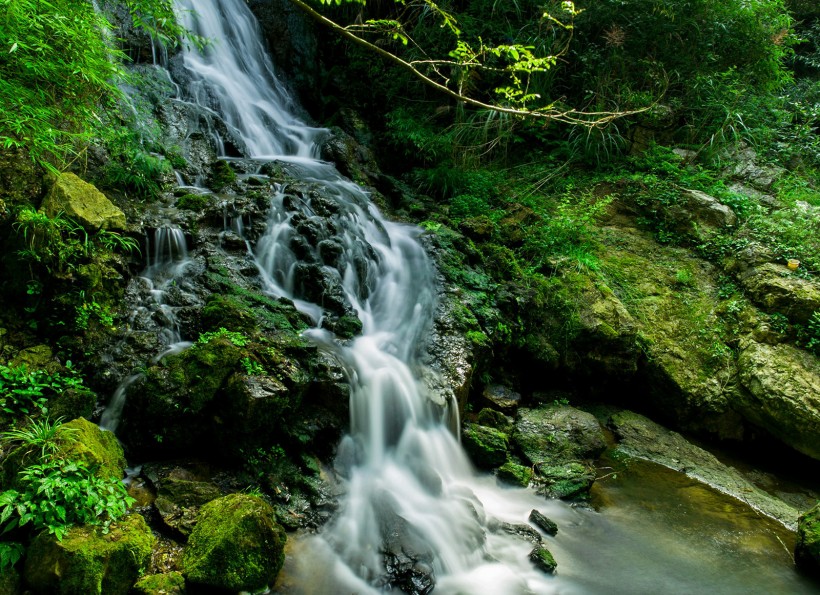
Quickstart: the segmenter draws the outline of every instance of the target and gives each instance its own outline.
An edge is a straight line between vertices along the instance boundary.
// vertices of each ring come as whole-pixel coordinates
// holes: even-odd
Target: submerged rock
[[[815,507],[801,515],[798,520],[797,541],[795,549],[795,561],[798,567],[812,574],[820,576],[820,504],[817,504]]]
[[[435,585],[435,577],[432,565],[434,557],[430,548],[405,519],[394,512],[391,507],[382,506],[379,510],[379,522],[383,540],[381,546],[385,575],[376,580],[376,586],[386,589],[395,588],[411,595],[426,595],[432,591]]]
[[[638,414],[628,411],[621,411],[611,416],[610,423],[619,440],[618,451],[624,454],[653,462],[685,474],[743,502],[752,508],[793,530],[796,526],[797,510],[788,504],[758,488],[733,468],[723,464],[712,454],[690,443],[681,435],[665,428]]]
[[[89,231],[95,231],[101,229],[123,229],[127,226],[125,214],[94,186],[84,181],[74,174],[70,173],[63,173],[57,177],[51,189],[44,200],[41,208],[48,216],[53,218],[62,213],[74,219]]]
[[[36,592],[69,595],[111,595],[126,594],[149,563],[154,539],[143,517],[138,514],[132,514],[111,526],[111,531],[103,536],[97,527],[74,527],[60,541],[44,532],[36,537],[29,548],[25,566],[25,580]]]
[[[284,561],[284,546],[286,538],[284,531],[274,520],[275,516],[272,508],[258,497],[241,494],[233,494],[212,501],[202,507],[183,557],[183,574],[188,582],[202,586],[237,591],[243,590],[257,591],[273,584]]]
[[[528,518],[528,520],[537,526],[549,535],[554,536],[558,533],[558,527],[556,523],[537,510],[532,510]]]
[[[527,487],[533,478],[533,468],[519,464],[512,461],[508,461],[498,468],[497,475],[498,479],[508,483],[522,487]]]
[[[741,382],[747,390],[737,401],[736,406],[748,420],[764,428],[779,439],[801,452],[816,459],[820,458],[820,361],[813,355],[786,344],[768,345],[746,340],[741,343],[738,361]]]
[[[546,573],[554,573],[557,567],[557,563],[549,550],[544,545],[538,545],[529,553],[529,558],[536,567]]]

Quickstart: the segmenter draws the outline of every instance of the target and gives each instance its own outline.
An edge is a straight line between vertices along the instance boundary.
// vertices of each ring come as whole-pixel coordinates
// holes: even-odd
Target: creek
[[[386,220],[361,189],[319,158],[320,146],[329,133],[305,123],[298,115],[298,105],[277,78],[254,17],[243,0],[175,0],[182,25],[211,42],[204,50],[184,49],[185,83],[179,81],[180,100],[194,103],[224,121],[225,127],[209,127],[212,143],[223,158],[238,154],[255,162],[283,162],[306,183],[322,185],[325,194],[289,201],[282,187],[271,198],[266,231],[250,249],[268,295],[290,299],[315,325],[306,335],[343,365],[350,387],[350,431],[338,446],[335,466],[341,493],[339,509],[317,535],[296,538],[281,588],[283,592],[320,594],[397,592],[466,594],[569,593],[683,593],[812,592],[812,587],[791,570],[789,533],[724,496],[658,467],[630,473],[630,482],[600,482],[592,500],[603,512],[543,499],[529,490],[500,488],[492,477],[475,473],[454,432],[455,403],[443,402],[427,388],[423,363],[436,305],[435,267],[419,242],[420,229]],[[343,289],[344,301],[362,320],[362,334],[345,343],[323,327],[328,305],[308,296],[311,282],[301,261],[323,262],[322,271]],[[535,538],[511,531],[509,524],[522,524],[536,508],[560,524],[558,536],[543,538],[560,564],[557,577],[538,570],[528,559]],[[182,343],[178,332],[167,340],[170,349]],[[299,240],[306,232],[316,235],[308,243]],[[154,283],[153,268],[145,275]]]

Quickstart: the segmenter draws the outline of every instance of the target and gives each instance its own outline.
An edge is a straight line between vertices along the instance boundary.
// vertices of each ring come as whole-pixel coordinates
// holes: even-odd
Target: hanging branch
[[[418,47],[397,20],[377,20],[361,22],[345,27],[321,14],[302,0],[290,0],[315,20],[353,42],[379,55],[409,72],[428,86],[466,105],[519,117],[591,127],[603,127],[616,119],[644,112],[652,108],[655,103],[639,109],[624,111],[590,111],[557,108],[555,102],[541,108],[527,109],[523,104],[539,97],[521,88],[521,75],[529,76],[532,72],[544,72],[556,64],[559,57],[566,52],[569,40],[558,54],[545,57],[537,57],[527,47],[519,45],[507,45],[492,47],[481,45],[479,51],[474,50],[465,42],[459,39],[456,48],[451,54],[456,60],[439,59],[407,60],[363,38],[359,33],[378,32],[389,36],[405,45],[411,42],[414,47]],[[495,89],[509,101],[521,103],[523,107],[511,107],[482,101],[446,86],[451,81],[438,70],[442,66],[450,66],[458,68],[472,67],[487,71],[507,73],[512,79],[514,85]],[[442,26],[447,27],[458,39],[460,32],[454,18],[429,1],[425,3],[442,18]],[[481,60],[482,55],[513,60],[506,68],[490,67]],[[572,33],[572,27],[545,13],[543,18]],[[436,81],[420,69],[425,66],[431,67],[445,82]],[[563,2],[564,8],[573,16],[578,14],[572,2]]]

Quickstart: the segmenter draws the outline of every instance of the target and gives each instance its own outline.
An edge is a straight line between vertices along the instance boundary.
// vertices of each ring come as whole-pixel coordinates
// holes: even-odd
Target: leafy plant
[[[58,418],[51,422],[47,416],[40,420],[35,420],[30,417],[28,419],[28,423],[25,427],[13,429],[0,434],[0,440],[20,442],[22,447],[27,447],[31,450],[39,450],[40,459],[44,459],[48,453],[54,453],[57,448],[56,439],[58,430],[62,425],[63,418]],[[76,430],[69,428],[64,428],[62,433],[69,432],[75,432]]]
[[[216,331],[201,333],[197,341],[198,344],[205,344],[216,338],[223,338],[228,340],[234,345],[238,347],[245,347],[249,341],[247,336],[240,332],[230,331],[223,327],[221,327]]]
[[[89,390],[83,385],[82,380],[72,367],[68,361],[65,368],[69,371],[65,374],[56,373],[52,375],[44,370],[29,370],[25,364],[10,367],[0,364],[0,410],[15,415],[23,414],[31,415],[37,411],[43,414],[47,413],[49,396],[61,393],[70,389],[85,391]]]
[[[253,360],[252,361],[249,357],[245,357],[240,360],[240,362],[245,372],[249,376],[256,376],[265,374],[265,369],[263,365],[257,361]]]
[[[21,543],[11,542],[0,542],[0,571],[14,566],[22,557],[25,551],[24,547]]]
[[[49,456],[40,463],[26,467],[20,474],[23,486],[22,491],[8,490],[0,494],[0,522],[4,533],[30,523],[36,530],[44,529],[61,540],[73,525],[93,525],[102,527],[103,534],[108,532],[110,524],[125,515],[129,506],[134,503],[134,499],[129,496],[123,483],[115,478],[101,479],[82,462],[61,459],[56,456]]]

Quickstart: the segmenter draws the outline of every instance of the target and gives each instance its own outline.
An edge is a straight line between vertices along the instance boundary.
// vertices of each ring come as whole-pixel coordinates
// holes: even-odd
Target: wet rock
[[[226,187],[232,184],[236,181],[236,174],[228,161],[218,159],[211,164],[210,173],[208,180],[208,184],[209,188],[217,192],[221,191]]]
[[[484,408],[478,413],[478,422],[479,424],[497,429],[508,434],[512,433],[513,427],[513,419],[494,409]]]
[[[784,314],[796,323],[806,324],[815,311],[820,311],[820,283],[798,277],[786,268],[785,264],[777,264],[769,262],[748,269],[738,274],[738,279],[750,298],[759,306],[767,312],[776,312]]]
[[[61,541],[44,532],[36,537],[29,548],[25,566],[25,580],[36,592],[45,593],[103,595],[126,595],[149,561],[154,538],[143,517],[138,514],[131,514],[112,526],[109,533],[102,535],[96,527],[77,527],[70,529]]]
[[[744,502],[754,509],[776,520],[794,531],[797,511],[791,506],[759,489],[736,470],[723,464],[710,453],[690,443],[678,433],[669,430],[636,413],[621,411],[611,416],[610,424],[619,440],[618,451],[627,455],[651,461],[682,473]]]
[[[385,574],[374,581],[375,586],[385,590],[396,589],[411,595],[426,595],[432,591],[435,585],[434,571],[432,566],[433,554],[429,547],[408,522],[402,517],[395,513],[394,506],[385,502],[377,504],[377,512],[382,540],[381,551]]]
[[[473,462],[478,466],[484,468],[492,468],[503,464],[507,458],[507,451],[509,447],[509,438],[506,434],[494,428],[468,423],[462,428],[462,445]]]
[[[200,507],[224,495],[219,488],[208,482],[185,479],[185,473],[173,472],[164,478],[157,484],[157,496],[154,504],[162,519],[169,528],[177,531],[185,537],[190,536],[196,521]]]
[[[809,573],[820,577],[820,503],[800,516],[798,520],[797,536],[797,540],[795,548],[795,562],[799,568]]]
[[[540,570],[546,573],[551,574],[555,572],[557,568],[557,563],[549,550],[544,545],[538,545],[530,552],[529,557],[530,561]]]
[[[735,405],[747,419],[762,427],[787,444],[813,458],[820,459],[820,363],[813,355],[786,344],[768,345],[747,339],[741,342],[738,360],[741,381],[746,390]]]
[[[56,178],[51,189],[44,199],[41,209],[50,217],[55,217],[62,213],[72,218],[89,231],[96,231],[100,229],[119,230],[126,228],[126,221],[125,214],[94,186],[82,180],[73,173],[63,173]]]
[[[487,402],[488,406],[509,415],[514,415],[520,405],[521,399],[521,394],[503,385],[487,385],[482,393],[483,400]]]
[[[590,465],[579,462],[568,462],[563,464],[545,465],[536,465],[534,479],[537,493],[546,497],[571,500],[585,498],[595,479],[595,470]]]
[[[549,535],[554,536],[558,533],[558,527],[556,523],[537,510],[532,510],[528,518],[527,519]]]
[[[134,586],[131,592],[132,595],[185,595],[186,591],[184,578],[180,572],[168,572],[170,573],[152,574],[142,577]]]
[[[603,432],[597,420],[593,415],[566,405],[553,404],[533,409],[520,409],[513,436],[513,442],[526,458],[533,464],[555,464],[597,457],[607,447]]]
[[[533,471],[531,467],[521,465],[512,461],[506,461],[497,471],[497,475],[498,479],[510,484],[522,487],[527,487],[530,483],[533,477]]]
[[[529,525],[522,523],[518,524],[503,522],[499,524],[498,529],[503,532],[531,542],[536,545],[540,545],[542,541],[541,535]]]
[[[274,512],[269,505],[258,497],[241,494],[235,494],[214,500],[202,507],[183,557],[183,574],[188,582],[197,585],[234,591],[257,591],[273,584],[284,561],[284,546],[286,538],[284,531],[274,520]]]

